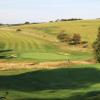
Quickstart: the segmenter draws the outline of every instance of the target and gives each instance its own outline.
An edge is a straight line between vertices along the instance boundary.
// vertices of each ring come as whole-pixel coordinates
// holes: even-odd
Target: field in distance
[[[96,38],[97,32],[97,30],[100,25],[100,20],[83,20],[79,21],[70,21],[58,22],[54,22],[35,24],[30,24],[15,26],[0,26],[0,49],[3,50],[10,50],[12,51],[8,54],[13,56],[18,60],[34,60],[43,61],[43,60],[47,61],[54,60],[66,60],[66,54],[68,54],[68,57],[73,60],[90,59],[92,58],[91,46],[93,42]],[[57,35],[62,31],[63,31],[67,34],[72,34],[77,33],[81,35],[83,41],[88,41],[89,45],[89,47],[85,49],[80,47],[74,46],[68,46],[67,44],[59,42],[58,38],[57,40]]]

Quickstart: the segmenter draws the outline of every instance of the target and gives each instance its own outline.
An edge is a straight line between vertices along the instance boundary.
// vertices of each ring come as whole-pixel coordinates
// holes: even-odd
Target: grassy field
[[[49,70],[40,70],[34,71],[34,69],[32,70],[24,70],[6,71],[0,71],[0,97],[5,96],[6,92],[8,93],[5,100],[100,100],[100,69],[99,64],[94,64],[96,65],[84,65],[70,66],[65,68],[61,68]]]
[[[58,61],[65,61],[69,59],[71,61],[90,61],[94,59],[92,48],[92,43],[96,40],[97,30],[100,25],[100,21],[99,19],[97,20],[89,20],[73,21],[57,22],[53,22],[37,24],[30,24],[15,26],[0,26],[0,64],[2,61],[4,65],[4,61],[12,63],[13,61],[17,62],[33,62],[35,61],[39,63],[41,62]],[[32,69],[21,69],[0,71],[0,100],[100,100],[100,64],[80,64],[82,65],[79,64],[75,65],[66,65],[65,68],[60,67],[55,69],[41,69],[35,70],[34,68]],[[90,46],[86,48],[82,48],[81,46],[70,46],[64,43],[62,43],[57,40],[57,35],[62,31],[63,31],[68,34],[72,34],[77,33],[81,35],[83,41],[88,41]],[[3,52],[1,51],[6,50],[10,52]],[[19,28],[22,31],[18,31]]]
[[[48,53],[48,57],[52,52],[52,56],[55,52],[57,54],[53,55],[56,56],[57,60],[62,60],[62,58],[66,60],[66,57],[64,57],[64,52],[65,54],[67,53],[69,54],[71,59],[75,58],[79,58],[75,56],[73,55],[77,52],[80,52],[80,54],[84,53],[88,54],[89,53],[90,55],[91,50],[91,46],[96,37],[97,31],[97,29],[100,25],[100,20],[84,20],[80,21],[75,21],[57,22],[50,23],[32,24],[16,26],[0,26],[0,46],[1,50],[12,50],[9,54],[17,57],[17,59],[29,59],[33,57],[33,59],[42,60],[44,54],[44,58],[46,57]],[[86,49],[75,47],[77,46],[70,47],[66,45],[61,43],[57,40],[57,36],[62,30],[66,32],[64,33],[72,34],[77,33],[81,35],[82,36],[82,40],[88,41],[89,43],[89,47]],[[37,56],[35,59],[35,53],[42,53],[41,56],[37,59]],[[61,59],[58,59],[59,53],[63,53],[61,57]],[[50,57],[49,56],[50,60],[54,60],[55,58],[54,56],[54,59],[50,59],[52,58]],[[22,31],[17,31],[19,29]],[[80,58],[82,57],[78,57]],[[48,58],[47,60],[49,60]],[[71,58],[72,57],[74,58]],[[82,58],[83,60],[83,57]]]

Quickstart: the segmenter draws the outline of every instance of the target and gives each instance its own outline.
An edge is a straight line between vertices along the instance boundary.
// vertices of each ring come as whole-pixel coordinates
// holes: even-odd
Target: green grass
[[[33,54],[35,54],[35,52],[44,53],[44,57],[46,52],[48,54],[61,52],[68,53],[70,51],[72,53],[71,55],[75,54],[77,50],[78,51],[81,55],[81,51],[80,49],[79,51],[77,47],[74,47],[75,50],[72,49],[74,48],[67,46],[62,45],[64,44],[59,43],[59,42],[56,37],[63,29],[66,32],[64,33],[72,34],[77,33],[81,34],[82,38],[82,40],[85,40],[89,42],[89,45],[88,52],[91,52],[91,46],[96,37],[97,31],[97,29],[100,25],[100,20],[84,20],[80,21],[75,21],[57,22],[50,23],[32,24],[16,26],[12,26],[8,27],[6,26],[0,27],[0,48],[4,50],[12,49],[13,51],[11,55],[16,55],[17,57],[17,59],[23,59],[27,57],[27,60],[29,57],[29,59],[35,58],[31,56],[31,52]],[[73,58],[73,55],[71,59],[80,59],[81,57],[74,58],[76,55]],[[17,29],[21,29],[23,31],[16,31]],[[41,57],[37,56],[39,57],[38,60],[40,59],[41,61]],[[60,58],[57,56],[58,58],[53,57],[56,59]],[[22,57],[22,55],[25,55],[25,57]],[[50,58],[50,60],[54,60],[52,59]],[[61,58],[62,60],[62,55]]]
[[[95,64],[93,65],[85,65],[71,66],[67,68],[63,68],[48,70],[36,70],[38,71],[30,70],[24,70],[6,71],[0,71],[0,95],[3,96],[4,96],[7,91],[8,93],[8,95],[6,100],[35,100],[33,99],[40,100],[82,100],[100,100],[100,78],[100,69],[99,64]]]
[[[13,61],[34,61],[59,61],[68,59],[73,60],[86,60],[90,59],[90,61],[93,57],[91,46],[96,37],[97,33],[97,30],[100,25],[100,20],[84,20],[82,21],[77,21],[57,22],[51,23],[33,24],[16,26],[12,26],[8,27],[6,26],[0,27],[0,50],[12,50],[12,51],[6,54],[5,53],[1,55],[2,57],[14,55],[17,58],[10,59],[6,59],[6,62]],[[68,68],[63,68],[48,70],[37,70],[37,71],[33,69],[29,70],[18,70],[4,71],[0,71],[0,97],[3,97],[8,91],[8,95],[7,95],[5,100],[58,100],[100,100],[100,64],[91,64],[93,65],[89,65],[65,66]],[[82,37],[82,40],[85,40],[89,42],[89,48],[85,49],[80,48],[82,47],[74,46],[69,46],[65,44],[59,42],[56,37],[63,30],[69,34],[79,33]],[[23,31],[18,32],[17,29],[21,29]]]
[[[43,61],[47,61],[56,60],[54,61],[59,60],[67,60],[68,58],[68,56],[66,55],[62,55],[55,53],[41,53],[37,52],[39,53],[26,53],[21,55],[22,58],[27,58],[37,60]]]
[[[65,54],[67,53],[59,54],[59,52],[57,53],[41,53],[37,52],[33,53],[34,52],[30,53],[25,53],[24,55],[24,53],[20,55],[20,58],[25,59],[34,59],[36,61],[55,61],[59,60],[57,61],[65,60],[69,60],[67,59],[74,60],[87,60],[92,58],[93,56],[93,54],[89,52],[79,52],[69,53]]]
[[[94,58],[94,56],[92,52],[79,52],[75,51],[77,52],[71,52],[71,55],[68,57],[72,60],[89,60]]]

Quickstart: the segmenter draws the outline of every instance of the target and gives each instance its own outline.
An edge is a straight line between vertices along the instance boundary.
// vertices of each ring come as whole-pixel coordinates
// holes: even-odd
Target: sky
[[[41,22],[53,20],[67,18],[78,18],[89,19],[100,18],[100,0],[0,0],[0,23],[21,23],[26,21],[33,22]]]

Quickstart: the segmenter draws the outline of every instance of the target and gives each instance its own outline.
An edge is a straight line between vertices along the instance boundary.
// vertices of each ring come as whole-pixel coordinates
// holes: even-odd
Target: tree
[[[26,24],[30,24],[30,22],[26,21],[28,22],[23,23]]]
[[[98,33],[97,38],[95,42],[93,44],[94,53],[96,61],[100,63],[100,26],[98,29]]]

